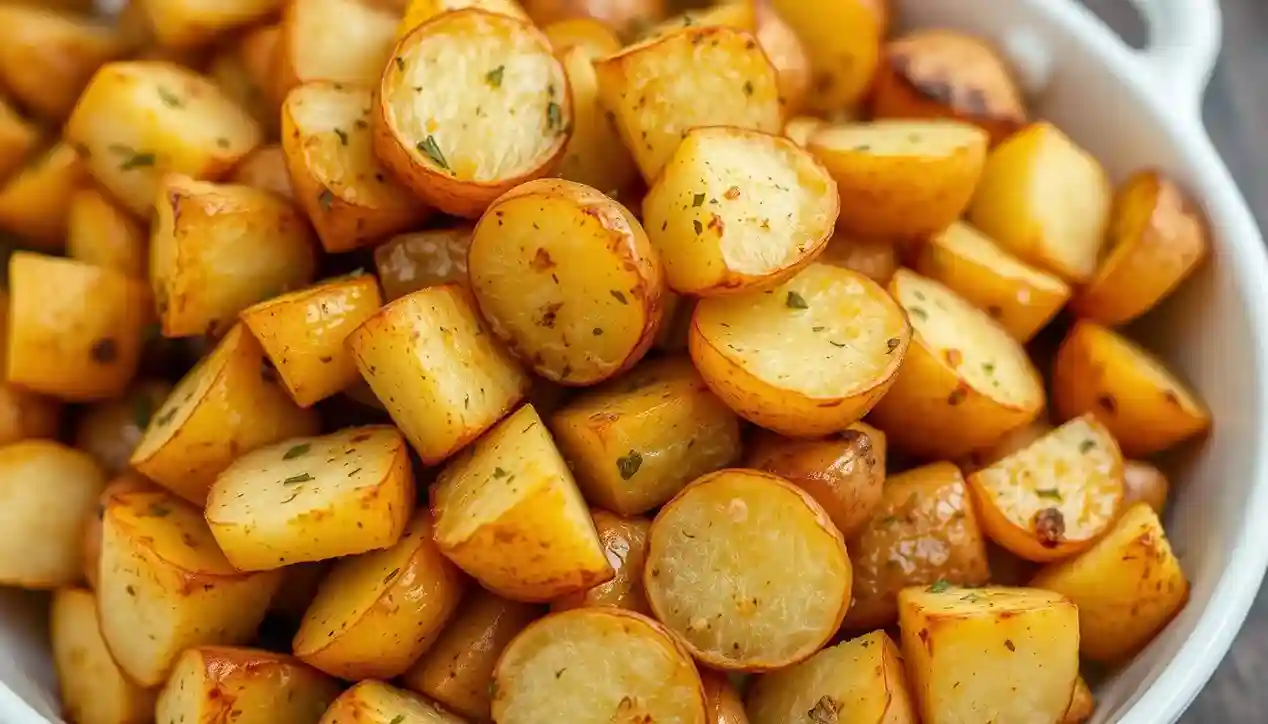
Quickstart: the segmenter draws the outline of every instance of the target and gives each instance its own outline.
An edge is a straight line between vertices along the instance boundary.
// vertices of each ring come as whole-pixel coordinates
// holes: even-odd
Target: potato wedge
[[[68,214],[75,192],[88,178],[88,171],[79,153],[65,142],[57,142],[45,151],[33,157],[16,171],[0,188],[0,229],[17,234],[35,248],[51,251],[61,251],[66,241]]]
[[[891,444],[909,453],[928,458],[954,459],[997,442],[1003,435],[1034,420],[1044,407],[1044,389],[1039,375],[1020,344],[994,320],[939,283],[901,268],[890,282],[889,291],[906,312],[915,330],[915,340],[890,392],[876,406],[868,420],[888,434]]]
[[[442,13],[470,8],[501,14],[523,21],[531,22],[525,12],[515,0],[403,0],[405,8],[397,30],[397,39],[407,35],[415,29]]]
[[[616,128],[610,121],[599,100],[597,76],[593,64],[594,59],[617,52],[617,47],[601,53],[584,46],[575,46],[562,53],[558,44],[552,39],[552,44],[564,68],[572,95],[574,119],[571,134],[557,172],[559,177],[603,190],[616,191],[627,189],[640,179],[633,157],[622,141]],[[596,21],[574,20],[565,23],[583,23]]]
[[[80,97],[65,127],[66,139],[80,149],[95,179],[136,216],[147,218],[166,173],[180,173],[199,179],[215,180],[221,178],[262,141],[261,129],[251,116],[210,80],[172,63],[156,61],[132,61],[107,64],[96,73]]]
[[[25,118],[4,99],[0,97],[0,181],[4,180],[14,171],[20,168],[24,161],[38,146],[42,132],[36,124]]]
[[[417,196],[449,214],[477,218],[495,198],[525,182],[549,174],[563,156],[573,124],[573,102],[564,68],[554,56],[546,37],[524,21],[500,14],[468,9],[441,14],[400,40],[378,86],[374,139],[376,154]]]
[[[445,554],[488,589],[509,598],[527,601],[548,601],[571,592],[588,590],[615,577],[593,521],[567,467],[535,409],[528,403],[498,424],[479,443],[468,448],[446,466],[431,489],[431,508],[436,518],[435,540]]]
[[[1076,681],[1076,686],[1064,718],[1059,724],[1081,724],[1091,717],[1095,708],[1095,700],[1084,679],[1081,675]]]
[[[702,126],[731,126],[776,134],[782,127],[777,74],[752,34],[729,27],[692,27],[628,47],[617,54],[595,60],[600,102],[610,112],[627,148],[631,151],[645,181],[654,182],[688,130]]]
[[[701,681],[690,655],[665,627],[644,616],[620,609],[584,608],[550,615],[532,624],[511,642],[499,660],[492,684],[492,716],[500,724],[552,724],[556,722],[638,721],[701,724],[707,722]]]
[[[571,19],[588,18],[601,22],[623,38],[630,39],[666,16],[667,0],[519,0],[531,19],[540,27]]]
[[[1145,457],[1205,432],[1211,425],[1210,414],[1201,400],[1156,357],[1119,334],[1090,321],[1077,321],[1062,343],[1053,365],[1052,381],[1054,409],[1064,419],[1090,413],[1106,426],[1118,442],[1124,454],[1133,457]]]
[[[1111,526],[1121,510],[1124,492],[1122,456],[1111,433],[1091,415],[1084,415],[1068,422],[1024,448],[968,476],[968,481],[984,529],[992,540],[1021,557],[1038,562],[1058,560],[1086,549]]]
[[[425,287],[452,283],[469,287],[468,256],[473,228],[465,226],[429,230],[396,236],[376,247],[374,253],[375,267],[385,301],[389,302]]]
[[[699,672],[703,687],[706,705],[706,724],[750,724],[743,703],[735,687],[726,675],[705,669]]]
[[[104,513],[97,604],[102,633],[112,655],[130,679],[149,688],[163,683],[183,649],[204,644],[236,645],[251,640],[280,581],[280,571],[246,573],[238,571],[224,558],[198,509],[169,492],[124,492],[108,500]]]
[[[312,438],[293,438],[246,453],[218,475],[207,496],[205,516],[217,543],[234,566],[242,571],[275,569],[296,563],[322,560],[367,552],[393,545],[403,533],[416,495],[406,443],[395,427],[349,427],[327,436]]]
[[[460,718],[449,713],[422,697],[379,681],[367,680],[357,684],[338,697],[321,718],[320,724],[390,724],[394,721],[403,724],[466,724]]]
[[[93,593],[89,589],[63,588],[53,593],[49,624],[53,662],[56,670],[64,716],[78,724],[148,724],[153,721],[155,696],[153,691],[144,689],[128,679],[114,662],[101,636]]]
[[[679,636],[695,657],[715,669],[759,671],[781,668],[809,657],[834,635],[851,602],[851,567],[843,538],[820,505],[806,493],[781,478],[757,470],[727,469],[696,479],[657,514],[649,534],[645,574],[646,596],[658,619]],[[815,566],[789,566],[792,560],[814,560]]]
[[[277,143],[259,147],[244,159],[227,179],[229,183],[250,186],[272,192],[288,200],[295,201],[295,193],[286,162],[286,156],[281,144]]]
[[[313,81],[328,81],[353,85],[370,86],[377,83],[391,55],[400,14],[365,0],[297,0],[286,4],[282,19],[280,37],[277,41],[273,70],[276,97],[279,104],[294,87]]]
[[[317,724],[323,712],[339,693],[340,688],[337,682],[290,656],[256,649],[221,646],[198,646],[186,650],[178,659],[166,684],[159,695],[154,715],[157,722],[187,722],[194,723],[231,721],[235,724]]]
[[[759,677],[747,693],[747,710],[752,724],[819,724],[823,722],[905,724],[916,724],[918,720],[898,646],[881,630],[823,650],[806,660],[789,668]]]
[[[171,48],[187,48],[207,44],[229,31],[248,26],[265,19],[281,10],[285,0],[146,0],[140,3],[146,11],[148,21],[159,44]]]
[[[971,124],[945,120],[915,121],[884,120],[867,123],[831,124],[813,133],[809,147],[835,180],[840,197],[839,228],[851,233],[900,240],[921,238],[945,228],[967,208],[986,159],[987,134]]]
[[[439,463],[481,435],[518,404],[530,388],[530,379],[492,338],[475,309],[469,293],[454,284],[427,288],[401,298],[383,308],[348,335],[347,341],[359,370],[421,458],[428,465]]]
[[[1110,217],[1112,193],[1108,178],[1098,161],[1052,125],[1042,121],[1019,131],[991,150],[967,213],[969,221],[1002,246],[1023,259],[1074,282],[1088,282],[1094,278]]]
[[[1133,460],[1124,461],[1123,478],[1124,494],[1121,507],[1124,511],[1138,502],[1146,502],[1158,516],[1162,516],[1165,511],[1170,485],[1166,474],[1150,463]]]
[[[153,416],[129,462],[140,473],[201,506],[215,477],[240,455],[281,440],[315,434],[320,425],[316,413],[296,407],[278,381],[275,369],[266,364],[259,344],[241,325],[233,327],[206,358],[187,374]]]
[[[911,338],[911,328],[898,305],[878,285],[860,274],[837,267],[814,263],[780,286],[764,292],[703,299],[696,305],[688,342],[692,359],[712,391],[744,418],[786,436],[815,437],[840,431],[866,414],[886,392],[897,378]]]
[[[70,258],[122,272],[130,277],[145,280],[148,276],[148,245],[147,230],[127,212],[118,206],[99,190],[87,188],[75,192],[71,197],[66,213],[66,253]]]
[[[941,581],[933,586],[904,589],[899,598],[903,655],[924,724],[994,720],[1002,722],[1059,722],[1068,708],[1078,675],[1079,612],[1069,598],[1047,591],[1023,588],[957,588]]]
[[[468,259],[471,286],[481,311],[494,334],[538,374],[550,381],[576,386],[595,384],[633,367],[650,348],[662,319],[663,274],[659,257],[638,221],[625,207],[587,186],[559,179],[542,179],[525,184],[495,200],[475,228]]]
[[[573,48],[580,47],[587,51],[585,55],[591,58],[601,57],[618,52],[622,46],[622,42],[615,34],[611,28],[600,21],[590,17],[574,17],[539,25],[549,41],[556,55],[562,58],[570,54]],[[572,83],[575,102],[578,92],[575,83]],[[572,78],[570,71],[570,83]]]
[[[650,520],[643,518],[623,518],[600,509],[592,509],[591,514],[608,561],[615,573],[612,579],[591,589],[566,595],[552,602],[552,612],[592,606],[620,608],[651,615],[644,591],[643,579],[645,556]]]
[[[1116,192],[1110,218],[1107,246],[1101,250],[1101,259],[1095,275],[1076,295],[1070,307],[1075,314],[1111,326],[1128,323],[1154,307],[1188,277],[1208,257],[1210,244],[1205,220],[1201,211],[1175,183],[1158,171],[1141,171],[1129,178]]]
[[[163,380],[146,380],[135,385],[120,398],[92,404],[85,409],[76,421],[74,440],[75,447],[92,455],[105,472],[113,477],[129,470],[129,460],[152,417],[171,393],[173,387]]]
[[[810,108],[822,114],[853,107],[863,99],[869,88],[878,65],[887,19],[885,0],[772,0],[772,5],[800,40],[809,56],[814,75],[805,99]]]
[[[851,270],[864,275],[883,286],[888,285],[900,264],[899,256],[896,244],[886,239],[863,237],[838,232],[830,239],[823,252],[818,258],[819,262]]]

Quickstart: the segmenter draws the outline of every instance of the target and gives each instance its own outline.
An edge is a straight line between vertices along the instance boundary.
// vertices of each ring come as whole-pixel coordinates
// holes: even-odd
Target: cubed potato
[[[150,318],[150,297],[143,283],[117,271],[67,259],[17,251],[9,260],[10,299],[7,335],[6,381],[27,390],[73,402],[87,402],[121,395],[136,373],[145,324]]]
[[[12,171],[16,171],[39,144],[41,133],[40,129],[36,124],[25,118],[4,98],[0,98],[0,181],[6,179]]]
[[[1080,654],[1087,659],[1108,663],[1123,662],[1148,644],[1187,602],[1190,586],[1172,550],[1157,515],[1148,504],[1140,502],[1128,509],[1106,534],[1080,555],[1042,569],[1030,584],[1067,596],[1078,606]]]
[[[1156,171],[1141,171],[1129,178],[1116,192],[1110,217],[1108,236],[1095,276],[1077,293],[1070,307],[1075,314],[1111,326],[1128,323],[1151,309],[1180,285],[1208,257],[1210,244],[1205,219],[1201,211],[1171,179]]]
[[[985,132],[973,125],[949,120],[909,121],[885,120],[866,123],[831,124],[815,132],[810,141],[809,150],[821,161],[836,182],[840,200],[839,228],[855,234],[905,240],[919,239],[943,229],[962,214],[970,202],[985,162],[988,138]]]
[[[569,594],[552,602],[552,611],[559,611],[588,606],[615,607],[651,615],[644,591],[643,579],[647,537],[651,521],[642,517],[624,518],[600,509],[592,509],[592,517],[607,558],[615,573],[611,580],[587,590]]]
[[[195,723],[227,721],[237,724],[317,724],[323,712],[339,693],[340,688],[337,682],[290,656],[257,649],[221,646],[198,646],[186,650],[178,659],[166,684],[159,695],[154,715],[157,722],[184,722]]]
[[[276,371],[265,362],[261,347],[241,325],[233,327],[212,351],[177,384],[173,392],[153,415],[129,462],[140,473],[201,506],[215,477],[240,455],[281,440],[316,434],[320,421],[314,412],[297,407],[279,384]]]
[[[738,417],[712,393],[686,357],[669,357],[651,360],[605,386],[579,396],[553,415],[549,425],[587,500],[623,515],[635,515],[654,509],[676,495],[690,480],[738,461],[741,444]]]
[[[57,142],[47,150],[31,158],[0,186],[0,229],[19,235],[33,247],[50,251],[60,251],[65,244],[68,227],[69,210],[76,190],[88,180],[88,171],[79,153],[65,142]]]
[[[772,5],[801,41],[810,58],[813,75],[806,97],[806,104],[813,110],[824,113],[852,107],[861,101],[869,89],[878,64],[887,18],[883,2],[872,0],[772,0]]]
[[[98,577],[100,566],[104,511],[108,503],[115,497],[125,493],[136,492],[153,492],[160,489],[150,481],[134,471],[129,470],[113,478],[100,493],[94,514],[89,517],[84,527],[81,544],[81,572],[89,587],[95,590],[98,585]]]
[[[574,17],[551,22],[547,24],[538,23],[558,57],[567,56],[574,47],[581,47],[587,51],[586,55],[591,58],[603,57],[619,51],[622,46],[622,42],[608,25],[591,17]],[[577,90],[574,83],[573,89],[575,101]]]
[[[559,179],[544,179],[524,184],[496,200],[475,228],[468,258],[471,287],[492,332],[539,375],[551,381],[574,386],[592,385],[619,374],[637,363],[652,344],[662,319],[663,274],[659,256],[637,220],[625,207],[587,186]]]
[[[645,574],[646,596],[658,619],[679,637],[697,659],[717,669],[759,671],[778,669],[808,658],[835,634],[850,604],[852,572],[843,537],[818,503],[806,493],[781,478],[757,470],[727,469],[698,478],[665,506],[655,518],[649,536]],[[795,560],[814,561],[814,565],[789,565]]]
[[[276,97],[279,104],[291,89],[304,83],[321,80],[347,84],[369,86],[377,83],[389,60],[400,14],[365,0],[296,0],[286,4],[281,25],[281,33],[276,43],[273,72]]]
[[[57,675],[63,714],[69,720],[79,724],[149,724],[154,718],[154,692],[142,688],[127,678],[112,658],[102,638],[98,622],[95,600],[92,591],[80,588],[63,588],[53,594],[49,622],[53,662]]]
[[[830,240],[817,260],[822,263],[840,267],[860,273],[883,286],[888,285],[900,265],[897,245],[890,240],[872,237],[863,237],[838,232]]]
[[[623,38],[630,39],[666,16],[668,2],[664,0],[519,0],[530,18],[541,27],[571,19],[588,18],[601,22]]]
[[[505,599],[482,589],[475,589],[466,599],[434,643],[402,678],[405,686],[437,701],[461,715],[481,721],[490,719],[491,685],[495,665],[505,646],[541,613],[537,606]]]
[[[244,159],[227,179],[229,183],[250,186],[268,191],[291,201],[295,201],[295,193],[286,162],[286,156],[280,142],[259,147]]]
[[[776,134],[783,128],[776,71],[752,34],[730,27],[689,27],[626,48],[616,54],[595,61],[600,101],[611,114],[626,146],[631,151],[644,179],[650,184],[655,181],[688,130],[702,126],[731,126]]]
[[[1081,675],[1076,681],[1076,686],[1064,718],[1059,724],[1081,724],[1092,717],[1095,707],[1095,700],[1088,686]]]
[[[159,61],[132,61],[107,64],[96,73],[81,96],[65,128],[66,139],[80,149],[96,180],[132,213],[147,218],[166,174],[177,173],[200,179],[215,180],[221,178],[261,142],[262,134],[257,122],[211,80],[171,63]]]
[[[415,489],[406,443],[395,427],[351,427],[323,437],[290,439],[246,453],[218,475],[207,496],[205,517],[227,559],[239,570],[268,570],[296,563],[324,560],[392,546],[401,536],[413,506]]]
[[[823,650],[790,668],[760,676],[747,692],[747,710],[751,724],[821,724],[825,722],[857,723],[915,724],[919,721],[908,685],[899,648],[884,631],[876,631]]]
[[[1091,413],[1111,432],[1126,456],[1145,457],[1205,432],[1211,426],[1211,417],[1203,402],[1157,358],[1125,337],[1090,321],[1078,321],[1072,328],[1058,350],[1052,373],[1053,404],[1058,415],[1065,419]]]
[[[1029,723],[1060,722],[1067,709],[1078,677],[1079,612],[1069,598],[1046,591],[1022,588],[958,588],[941,581],[931,586],[905,589],[899,596],[903,655],[924,724],[976,721]]]
[[[397,38],[403,37],[441,13],[470,8],[501,14],[520,20],[529,21],[527,14],[515,0],[393,0],[401,1],[405,8],[397,30]]]
[[[745,419],[784,435],[811,438],[837,432],[863,417],[894,383],[911,341],[911,328],[901,309],[880,286],[860,274],[842,268],[814,263],[782,285],[764,292],[702,299],[695,308],[689,340],[690,355],[713,392]]]
[[[573,125],[573,101],[566,74],[544,35],[524,21],[503,14],[467,9],[441,14],[401,39],[379,82],[375,125],[375,150],[380,159],[420,198],[451,215],[478,217],[494,199],[522,183],[550,174],[563,156]]]
[[[293,399],[302,407],[307,407],[348,388],[361,380],[351,353],[344,343],[348,335],[380,309],[382,300],[375,277],[366,273],[332,279],[256,304],[241,312],[240,318],[259,342]]]
[[[552,37],[551,42],[565,70],[573,100],[573,121],[572,132],[557,171],[557,176],[605,191],[625,190],[640,179],[633,157],[622,141],[616,127],[612,124],[599,100],[597,76],[593,64],[595,59],[617,52],[618,48],[600,52],[584,46],[574,46],[563,52]],[[564,23],[588,23],[596,21],[575,20]]]
[[[239,572],[222,555],[199,509],[165,491],[121,493],[108,501],[105,508],[97,594],[102,633],[113,657],[129,678],[148,688],[162,684],[183,650],[203,644],[239,645],[253,638],[280,580],[280,571]]]
[[[179,337],[205,334],[220,335],[237,321],[238,313],[257,302],[305,285],[312,279],[316,265],[315,246],[311,228],[293,205],[273,194],[253,187],[197,181],[174,173],[165,179],[155,201],[157,214],[151,238],[150,255],[151,281],[164,337]]]
[[[527,601],[548,601],[572,592],[586,590],[612,579],[615,573],[606,556],[592,518],[570,472],[532,404],[522,406],[448,464],[431,489],[431,507],[436,519],[435,539],[441,550],[485,587],[508,598]]]
[[[258,85],[256,79],[248,68],[239,42],[230,41],[221,44],[207,66],[206,73],[232,100],[248,112],[259,125],[266,138],[277,138],[279,123],[278,109],[264,89]]]
[[[345,252],[419,225],[426,219],[429,210],[392,177],[374,156],[370,126],[373,102],[369,86],[352,87],[330,82],[310,82],[291,90],[282,108],[282,140],[297,202],[306,211],[326,252]]]
[[[429,700],[379,681],[367,680],[357,684],[340,695],[321,718],[320,724],[412,724],[467,724],[462,719],[449,713]]]
[[[530,379],[492,337],[477,312],[469,293],[457,285],[442,285],[417,291],[388,304],[348,335],[347,340],[358,369],[422,459],[428,465],[439,463],[481,435],[518,404],[530,388]]]
[[[749,719],[745,711],[743,702],[735,686],[725,674],[705,669],[699,671],[706,703],[706,714],[705,723],[710,724],[749,724]]]
[[[99,190],[92,188],[86,188],[75,192],[71,197],[66,213],[66,254],[71,258],[91,264],[117,270],[130,277],[144,280],[148,278],[148,241],[146,228]]]
[[[468,253],[471,243],[473,227],[463,226],[429,230],[396,236],[376,247],[374,253],[375,267],[385,301],[389,302],[423,288],[453,283],[469,287],[468,266]]]
[[[1095,275],[1110,216],[1112,192],[1107,176],[1098,161],[1054,126],[1045,122],[1031,125],[1000,143],[989,155],[968,212],[969,221],[1017,256],[1073,282],[1089,282]]]
[[[208,44],[229,31],[248,26],[265,19],[281,10],[285,0],[145,0],[139,4],[145,9],[148,21],[158,43],[166,47],[184,48]]]
[[[887,433],[893,446],[925,458],[953,459],[992,444],[1010,431],[1036,419],[1045,405],[1045,394],[1040,376],[1020,344],[994,319],[939,283],[901,268],[890,282],[889,291],[905,311],[915,330],[915,340],[894,385],[873,411],[869,421]]]
[[[76,420],[74,439],[75,447],[93,456],[107,474],[114,476],[129,470],[129,459],[142,437],[152,417],[171,393],[173,386],[162,380],[153,379],[140,382],[133,386],[120,398],[94,403],[83,410]]]
[[[698,296],[715,296],[770,288],[784,282],[815,258],[832,236],[838,208],[836,184],[814,157],[786,138],[741,129],[713,127],[688,130],[643,201],[643,219],[649,237],[663,259],[667,284],[677,293]]]
[[[500,724],[552,724],[562,722],[635,721],[706,724],[705,701],[700,679],[690,655],[666,628],[644,616],[620,609],[584,608],[551,615],[529,626],[510,643],[499,660],[492,684],[492,716]]]
[[[826,126],[828,122],[821,118],[813,116],[797,116],[788,120],[784,126],[784,135],[798,145],[804,148],[808,148],[810,140],[817,131]]]
[[[1162,516],[1165,511],[1170,485],[1166,473],[1148,462],[1128,460],[1124,462],[1123,475],[1124,494],[1121,507],[1124,511],[1138,502],[1145,502],[1154,510],[1157,515]]]

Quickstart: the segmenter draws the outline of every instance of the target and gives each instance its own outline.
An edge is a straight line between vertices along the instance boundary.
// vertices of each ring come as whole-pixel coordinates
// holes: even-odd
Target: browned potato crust
[[[647,538],[651,523],[647,518],[623,518],[603,510],[593,509],[591,514],[602,545],[615,574],[612,579],[593,588],[567,595],[552,602],[552,611],[560,611],[589,606],[614,607],[651,615],[644,591],[643,578]]]
[[[290,656],[252,648],[220,646],[198,646],[186,650],[177,661],[167,682],[159,695],[154,715],[156,722],[188,722],[192,724],[209,724],[222,721],[238,724],[316,724],[321,713],[338,695],[340,687],[337,682]]]
[[[103,520],[105,508],[114,497],[131,492],[153,492],[159,489],[153,483],[138,473],[129,470],[111,480],[100,493],[95,514],[89,517],[84,527],[81,550],[83,579],[94,591],[98,586],[103,528]]]
[[[1081,675],[1077,680],[1070,704],[1065,715],[1059,724],[1081,724],[1091,717],[1095,708],[1095,700],[1085,681]]]
[[[76,447],[92,455],[109,475],[118,475],[129,470],[129,460],[151,419],[172,391],[172,386],[163,380],[146,380],[135,385],[118,399],[95,403],[87,407],[77,420],[74,441]]]
[[[454,283],[469,288],[468,265],[468,252],[471,244],[473,227],[465,226],[429,230],[396,236],[375,248],[374,259],[378,280],[383,289],[384,301],[389,302],[425,287]]]

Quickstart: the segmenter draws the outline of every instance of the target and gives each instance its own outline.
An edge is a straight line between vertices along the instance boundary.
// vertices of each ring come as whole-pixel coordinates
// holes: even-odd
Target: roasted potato
[[[70,206],[76,191],[88,178],[88,171],[79,153],[65,142],[57,142],[45,151],[31,158],[0,186],[0,229],[17,234],[34,247],[50,251],[59,251],[65,246]]]
[[[0,383],[0,446],[26,439],[52,439],[57,437],[61,429],[62,411],[62,404],[53,398],[29,392],[19,387]]]
[[[339,693],[339,683],[289,656],[256,649],[220,646],[198,646],[185,650],[178,659],[166,684],[159,694],[154,715],[157,722],[187,722],[193,724],[228,721],[238,724],[317,724],[322,713]]]
[[[534,23],[542,27],[570,19],[589,18],[601,22],[626,39],[632,38],[664,17],[667,10],[666,0],[519,0]]]
[[[878,64],[887,21],[887,0],[771,0],[772,5],[804,45],[814,74],[806,96],[806,103],[815,111],[825,113],[851,108],[862,101],[868,91]]]
[[[1084,679],[1081,675],[1076,681],[1074,692],[1064,718],[1059,724],[1081,724],[1091,717],[1095,708],[1095,700]]]
[[[497,425],[481,441],[465,450],[446,466],[431,489],[431,508],[436,518],[435,540],[445,554],[487,588],[509,598],[527,601],[548,601],[571,592],[586,590],[612,579],[615,575],[582,497],[566,465],[535,409],[528,403]]]
[[[900,265],[896,244],[889,240],[877,238],[862,237],[837,232],[829,241],[823,252],[818,258],[819,262],[848,269],[864,275],[883,286],[887,285]]]
[[[981,129],[968,124],[945,120],[915,121],[886,120],[867,123],[830,124],[813,133],[808,146],[836,182],[840,200],[839,228],[852,234],[900,240],[919,239],[945,228],[965,210],[971,199],[986,157],[987,136]]]
[[[359,370],[426,465],[439,463],[478,437],[518,404],[529,389],[530,379],[490,335],[467,292],[457,285],[442,285],[417,291],[388,304],[348,335],[347,341]]]
[[[1043,415],[1029,423],[1009,431],[992,444],[973,451],[956,462],[966,475],[986,467],[1009,456],[1033,443],[1051,432],[1053,427]]]
[[[850,604],[852,572],[843,538],[820,505],[806,493],[779,477],[755,470],[727,469],[698,478],[661,509],[650,530],[645,568],[646,596],[658,619],[681,638],[695,657],[715,669],[760,671],[782,668],[809,657],[834,635]],[[814,566],[788,565],[792,560],[814,560]]]
[[[451,215],[478,217],[495,198],[524,182],[549,174],[563,156],[573,124],[573,103],[567,77],[544,35],[526,22],[501,14],[469,9],[440,14],[409,34],[396,45],[378,87],[374,145],[378,157],[419,197]]]
[[[265,137],[277,138],[279,125],[278,105],[272,101],[271,93],[258,84],[256,77],[248,66],[243,48],[244,42],[230,42],[221,45],[207,66],[207,75],[236,103],[244,109],[257,121]]]
[[[158,0],[144,0],[139,4],[145,9],[148,21],[158,43],[166,47],[181,48],[204,45],[229,31],[251,25],[276,13],[284,6],[284,0],[217,0],[213,2]]]
[[[389,302],[425,287],[453,283],[469,287],[468,266],[468,254],[472,237],[472,227],[464,226],[429,230],[396,236],[375,248],[374,257],[378,280],[383,289],[384,300]]]
[[[651,346],[662,317],[663,276],[660,260],[638,221],[626,208],[591,188],[565,180],[545,179],[527,183],[495,200],[475,228],[468,258],[471,288],[493,333],[540,376],[565,385],[590,385],[615,376],[635,365]]]
[[[930,458],[954,459],[997,442],[1003,435],[1036,419],[1045,404],[1042,380],[1019,343],[997,322],[939,283],[901,268],[890,282],[889,291],[905,311],[915,330],[915,339],[890,391],[876,406],[868,420],[888,434],[891,444],[909,453]]]
[[[107,474],[114,476],[129,471],[129,459],[140,441],[152,417],[171,393],[173,386],[161,380],[148,380],[136,384],[118,399],[95,403],[85,408],[76,421],[74,440],[75,447],[92,455]]]
[[[520,20],[529,21],[529,17],[515,0],[391,0],[404,5],[404,12],[397,30],[397,38],[403,37],[436,16],[446,12],[470,8],[505,15]]]
[[[377,83],[392,54],[399,13],[365,0],[296,0],[286,4],[282,19],[280,36],[277,40],[272,71],[276,96],[279,104],[295,86],[314,81],[320,81],[367,86]]]
[[[603,190],[614,192],[626,189],[639,180],[638,170],[630,151],[625,147],[615,126],[609,119],[599,100],[597,78],[593,63],[595,59],[617,52],[618,47],[602,52],[580,45],[562,51],[552,38],[552,43],[564,68],[572,95],[574,120],[570,136],[557,172],[559,177]],[[596,21],[574,20],[565,23],[584,23]],[[550,27],[545,31],[550,37]]]
[[[66,215],[66,253],[70,258],[119,271],[133,278],[148,279],[148,240],[145,228],[101,192],[92,188],[78,190],[71,196]]]
[[[428,700],[380,681],[364,680],[342,693],[321,717],[320,724],[405,724],[466,724],[463,720],[445,711]]]
[[[38,146],[41,136],[41,130],[36,124],[25,118],[4,99],[0,97],[0,181],[6,179],[10,173],[18,169],[24,161]]]
[[[104,510],[107,504],[116,496],[132,492],[154,492],[160,489],[150,481],[134,471],[129,470],[112,479],[100,493],[94,515],[88,517],[81,538],[81,571],[84,580],[92,590],[97,588],[100,565]]]
[[[1100,163],[1051,124],[1043,122],[1031,125],[1006,139],[990,152],[967,213],[969,221],[1009,251],[1068,280],[1081,283],[1094,279],[1110,216],[1112,189]]]
[[[1151,354],[1115,332],[1089,321],[1078,321],[1061,344],[1053,364],[1052,383],[1054,409],[1064,419],[1090,413],[1108,428],[1126,456],[1143,457],[1168,448],[1206,431],[1211,423],[1210,413],[1192,391]]]
[[[539,25],[549,41],[557,56],[563,57],[576,47],[584,48],[590,58],[602,57],[619,51],[623,44],[610,27],[602,22],[590,17],[576,17],[563,19]]]
[[[743,703],[735,686],[725,674],[706,669],[699,672],[703,687],[706,706],[706,724],[749,724],[749,719],[745,711]]]
[[[78,724],[147,724],[154,719],[154,692],[142,688],[127,678],[111,657],[101,636],[93,592],[79,588],[63,588],[53,593],[49,625],[53,663],[56,671],[64,717]]]
[[[942,580],[931,586],[904,589],[899,598],[903,655],[924,724],[992,720],[1002,722],[1060,722],[1070,702],[1078,675],[1080,610],[1066,597],[1038,589],[989,587],[976,589],[956,588]]]
[[[899,370],[907,351],[912,331],[899,306],[875,283],[858,273],[828,265],[813,263],[784,284],[764,292],[702,299],[694,310],[689,340],[690,355],[709,387],[734,410],[752,422],[784,435],[802,437],[823,436],[843,429],[866,414],[901,375]]]
[[[1147,462],[1128,460],[1124,462],[1123,475],[1124,494],[1121,507],[1124,511],[1138,502],[1146,502],[1158,516],[1162,516],[1165,510],[1170,486],[1167,476],[1157,467]]]
[[[277,143],[259,147],[244,159],[227,179],[229,183],[250,186],[272,192],[286,199],[295,201],[295,194],[287,166],[285,153],[281,145]]]
[[[1075,296],[1070,307],[1075,314],[1111,326],[1128,323],[1155,306],[1191,274],[1207,257],[1210,245],[1205,220],[1201,211],[1174,182],[1157,171],[1141,171],[1129,178],[1115,193],[1109,224],[1108,238],[1095,275]]]
[[[499,660],[492,684],[492,717],[498,724],[553,724],[559,722],[637,721],[706,724],[704,690],[690,655],[668,630],[645,616],[616,608],[584,608],[550,615],[529,626],[507,646]]]
[[[282,573],[282,581],[276,594],[270,602],[269,613],[278,616],[291,623],[297,623],[302,620],[303,615],[315,598],[320,585],[330,570],[332,561],[320,561],[322,562],[303,563],[287,566]]]
[[[589,606],[614,607],[651,615],[644,591],[643,578],[647,539],[651,521],[644,518],[624,518],[600,509],[592,509],[591,514],[608,561],[615,573],[612,579],[591,589],[566,595],[552,602],[552,611],[560,611]]]

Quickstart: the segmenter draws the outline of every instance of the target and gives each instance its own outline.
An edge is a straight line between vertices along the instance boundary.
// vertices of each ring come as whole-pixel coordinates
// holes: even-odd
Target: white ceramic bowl
[[[1214,260],[1162,308],[1138,325],[1137,336],[1179,368],[1207,400],[1215,416],[1214,434],[1197,449],[1188,450],[1173,461],[1176,478],[1167,530],[1192,580],[1191,600],[1181,615],[1132,664],[1099,688],[1096,723],[1161,724],[1175,721],[1206,682],[1229,647],[1258,590],[1268,558],[1268,453],[1260,442],[1268,400],[1268,270],[1262,238],[1240,194],[1200,123],[1200,99],[1218,51],[1220,20],[1216,0],[1135,0],[1149,23],[1151,42],[1146,52],[1133,51],[1083,7],[1072,0],[897,0],[903,22],[915,26],[950,26],[993,39],[1011,55],[1038,101],[1037,113],[1054,121],[1101,159],[1116,179],[1139,167],[1159,167],[1190,189],[1209,217],[1215,243]],[[46,642],[44,597],[3,591],[0,604],[0,724],[39,724],[60,719]]]

